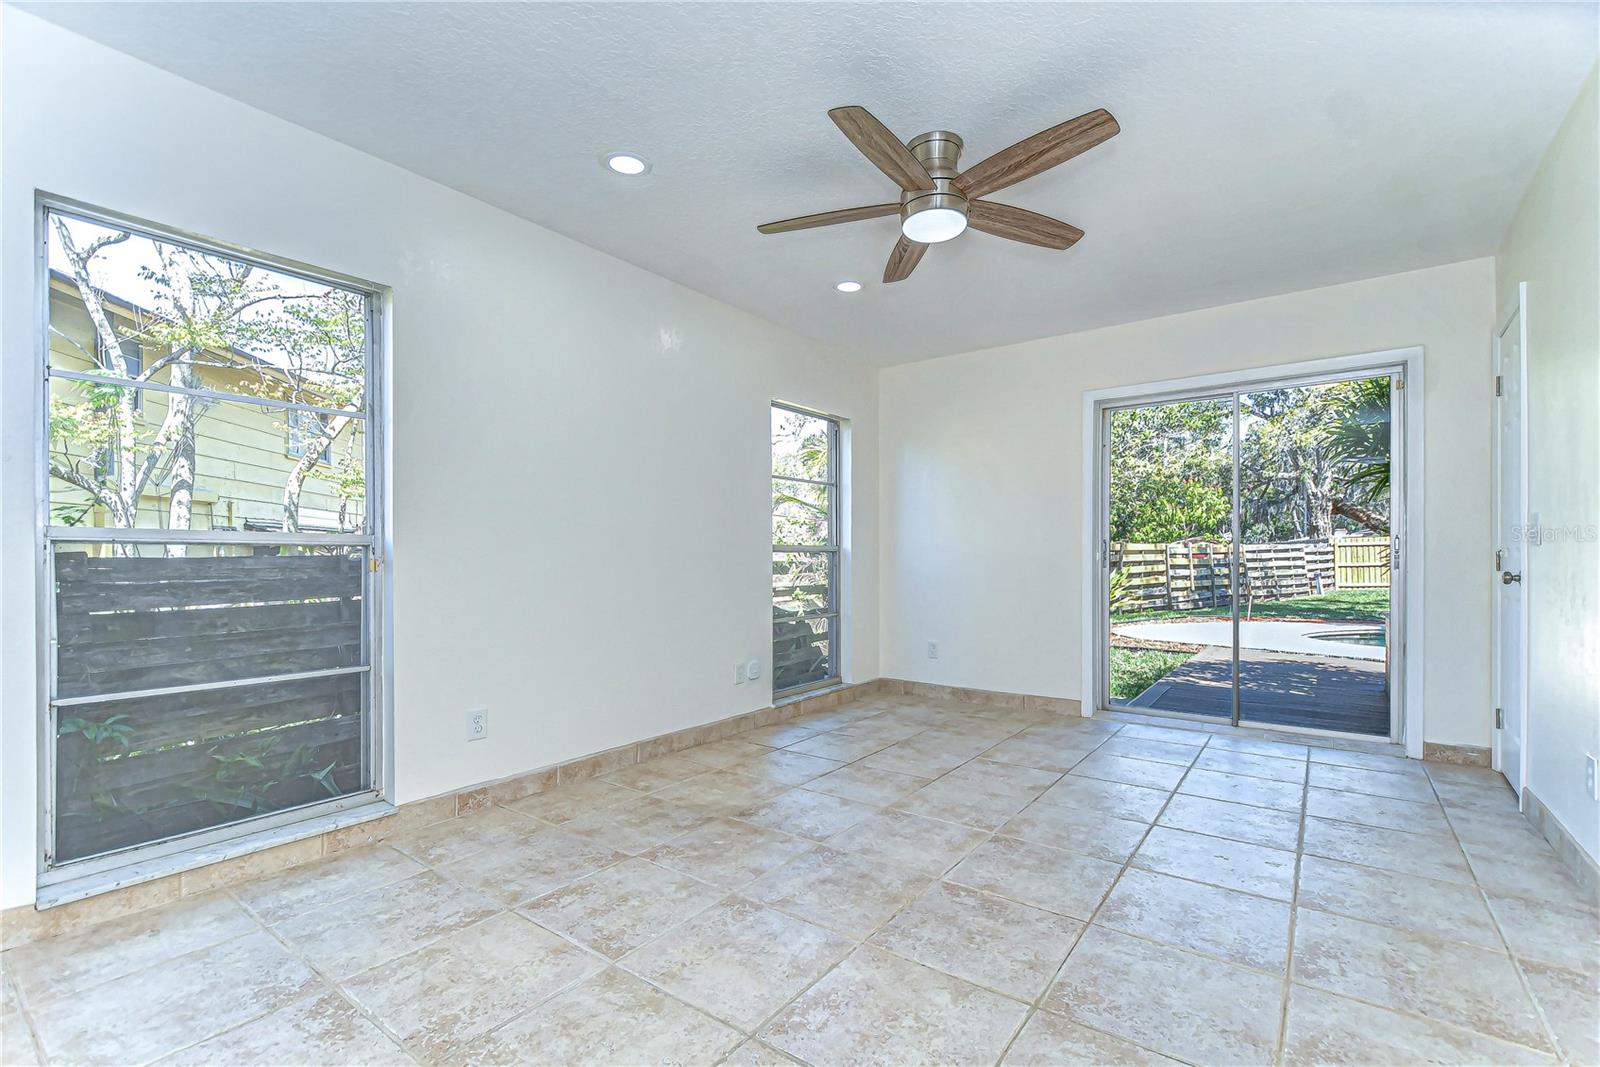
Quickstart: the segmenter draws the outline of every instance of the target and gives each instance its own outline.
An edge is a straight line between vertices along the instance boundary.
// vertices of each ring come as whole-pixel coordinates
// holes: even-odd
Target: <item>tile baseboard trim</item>
[[[1563,864],[1568,868],[1590,901],[1600,903],[1600,861],[1588,852],[1576,838],[1536,795],[1532,789],[1524,787],[1524,816],[1555,850]]]
[[[193,862],[181,869],[161,868],[161,873],[119,882],[98,893],[61,901],[42,890],[35,902],[0,911],[0,950],[71,932],[140,911],[280,871],[452,819],[671,753],[837,707],[843,702],[886,692],[899,692],[880,678],[857,684],[843,684],[820,693],[578,757],[557,764],[394,806],[388,814],[220,859],[202,849],[184,858]]]
[[[885,691],[902,695],[949,699],[1003,708],[1046,711],[1077,716],[1082,714],[1081,701],[1074,698],[1050,697],[885,678],[879,680]],[[1424,747],[1424,761],[1488,768],[1492,765],[1492,750],[1485,747],[1428,743]],[[1394,747],[1390,741],[1367,742],[1358,738],[1322,736],[1316,742],[1327,747],[1356,751],[1379,750]],[[1229,727],[1224,723],[1220,724],[1175,714],[1160,717],[1179,719],[1194,728],[1212,732]],[[1241,727],[1250,736],[1292,741],[1305,739]],[[1127,716],[1125,712],[1139,708],[1108,712],[1110,718],[1143,721],[1149,716]]]
[[[1492,750],[1486,747],[1439,744],[1425,741],[1423,752],[1423,761],[1464,766],[1490,768],[1492,764]]]
[[[1060,714],[1078,716],[1082,714],[1080,700],[1072,698],[1052,697],[945,685],[885,678],[878,680],[884,692],[903,695],[955,700],[1014,710],[1046,711]]]

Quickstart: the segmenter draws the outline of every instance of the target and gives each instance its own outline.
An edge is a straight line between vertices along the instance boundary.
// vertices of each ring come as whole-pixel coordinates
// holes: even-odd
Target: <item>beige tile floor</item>
[[[708,745],[257,881],[0,954],[0,1062],[249,1064],[513,1063],[568,1064],[1575,1063],[1600,1061],[1600,915],[1521,818],[1502,779],[1486,771],[1417,764],[1368,744],[1349,750],[1128,714],[1090,721],[905,697],[882,697]]]

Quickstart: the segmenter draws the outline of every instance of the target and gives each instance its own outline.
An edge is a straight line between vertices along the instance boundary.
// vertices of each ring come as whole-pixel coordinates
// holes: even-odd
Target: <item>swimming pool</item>
[[[1386,628],[1372,628],[1318,631],[1307,633],[1303,636],[1314,640],[1380,647],[1386,647]]]

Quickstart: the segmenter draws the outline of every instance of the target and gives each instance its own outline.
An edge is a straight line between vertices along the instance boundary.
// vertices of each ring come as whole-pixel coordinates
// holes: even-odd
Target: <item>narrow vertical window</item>
[[[775,404],[771,410],[773,571],[773,684],[776,697],[826,685],[839,679],[839,423],[836,419]]]
[[[381,541],[373,490],[373,293],[101,215],[46,206],[43,210],[47,401],[41,460],[49,487],[43,560],[49,640],[42,643],[46,686],[44,881],[123,865],[371,800],[377,795],[374,679],[376,552]]]

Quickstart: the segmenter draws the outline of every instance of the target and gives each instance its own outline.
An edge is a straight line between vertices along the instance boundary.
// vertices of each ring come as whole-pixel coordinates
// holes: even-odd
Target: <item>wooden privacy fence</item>
[[[363,783],[364,674],[348,674],[151,696],[129,696],[57,707],[56,859],[63,862],[361,789]],[[128,694],[141,690],[242,680],[363,664],[363,554],[344,553],[205,557],[94,557],[66,551],[55,556],[58,698]]]
[[[822,679],[830,673],[831,626],[825,624],[826,620],[804,620],[779,616],[774,621],[773,682],[775,689],[784,689]]]
[[[1199,609],[1229,604],[1231,596],[1230,542],[1186,541],[1169,543],[1112,542],[1109,547],[1111,571],[1123,573],[1114,609],[1120,612]],[[1244,545],[1242,561],[1244,592],[1258,599],[1283,599],[1313,595],[1338,589],[1388,588],[1388,537],[1353,537]]]
[[[1228,544],[1194,541],[1165,544],[1153,543],[1113,542],[1110,547],[1110,565],[1113,573],[1120,571],[1125,575],[1117,611],[1132,611],[1200,608],[1229,603],[1231,593],[1231,576]]]
[[[1343,589],[1355,589],[1388,588],[1390,584],[1390,540],[1387,536],[1342,537],[1334,540],[1336,587]]]

